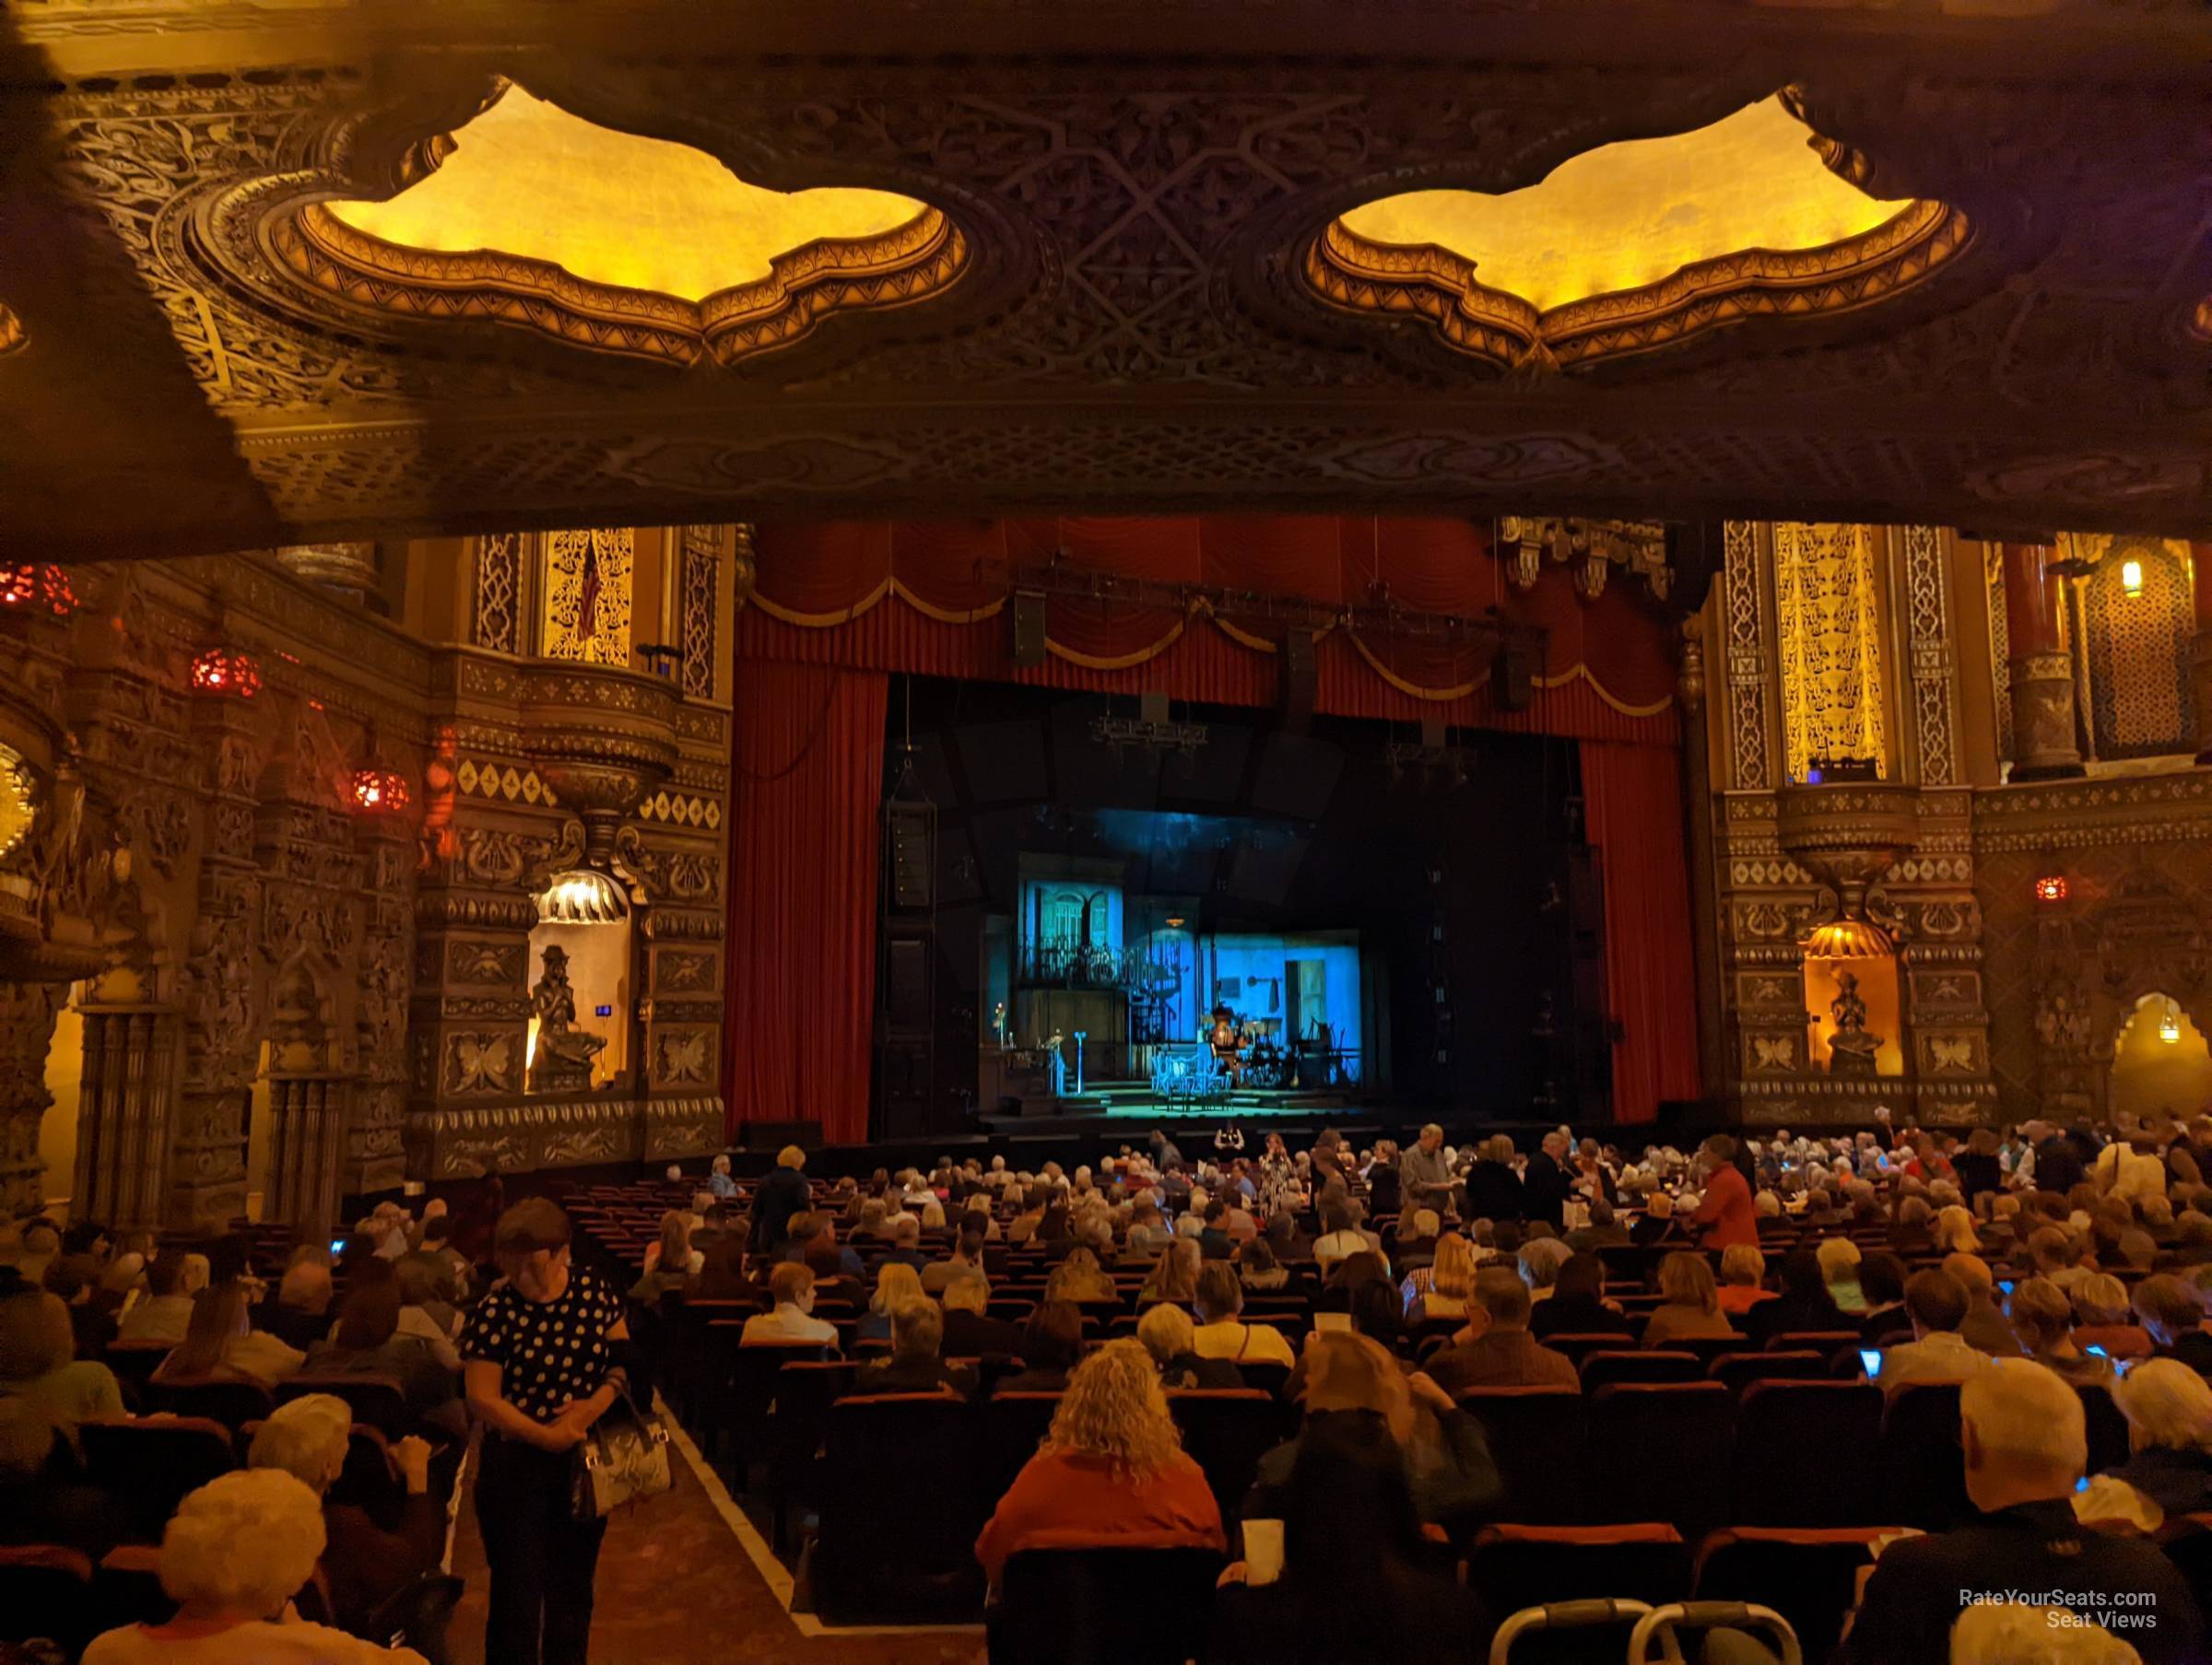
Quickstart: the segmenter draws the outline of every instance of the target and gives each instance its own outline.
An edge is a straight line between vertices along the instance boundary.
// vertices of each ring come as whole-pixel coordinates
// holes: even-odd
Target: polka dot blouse
[[[571,1268],[566,1288],[557,1299],[541,1303],[526,1298],[509,1282],[490,1289],[471,1315],[459,1349],[465,1360],[492,1362],[501,1366],[501,1396],[539,1423],[551,1421],[569,1401],[589,1398],[606,1383],[613,1362],[606,1333],[624,1316],[621,1302],[609,1285],[591,1271]]]

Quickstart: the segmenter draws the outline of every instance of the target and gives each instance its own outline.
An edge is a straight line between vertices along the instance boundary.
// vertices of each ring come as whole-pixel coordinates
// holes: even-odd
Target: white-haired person
[[[1045,1439],[1018,1475],[977,1540],[975,1553],[995,1590],[1008,1559],[1026,1545],[1071,1530],[1080,1530],[1088,1543],[1110,1543],[1116,1537],[1225,1550],[1220,1513],[1202,1470],[1182,1449],[1152,1357],[1140,1341],[1118,1340],[1086,1357],[1072,1375]]]
[[[2144,1623],[2126,1634],[2148,1665],[2178,1665],[2199,1658],[2203,1622],[2188,1586],[2159,1548],[2140,1540],[2085,1531],[2070,1503],[2088,1458],[2084,1412],[2077,1390],[2051,1371],[2028,1359],[1998,1359],[1989,1364],[1959,1389],[1965,1488],[1980,1517],[1960,1530],[1893,1542],[1880,1554],[1845,1641],[1845,1657],[1854,1665],[1947,1665],[1953,1626],[1983,1593],[2065,1591],[2077,1612],[2124,1612]]]
[[[713,1156],[705,1188],[718,1200],[730,1198],[736,1194],[737,1187],[731,1171],[732,1167],[731,1158],[726,1153]]]
[[[250,1468],[283,1471],[304,1483],[320,1497],[327,1543],[322,1561],[333,1616],[340,1626],[359,1635],[378,1607],[439,1564],[444,1546],[446,1514],[442,1502],[429,1493],[430,1446],[413,1435],[394,1444],[390,1455],[406,1488],[395,1531],[385,1531],[365,1509],[327,1497],[346,1464],[352,1417],[347,1402],[329,1394],[307,1394],[278,1406],[255,1433],[247,1456]]]
[[[1991,1602],[1962,1612],[1951,1633],[1947,1665],[2140,1665],[2143,1655],[2093,1617],[2061,1608]]]
[[[775,1167],[759,1181],[754,1196],[752,1244],[758,1252],[781,1256],[785,1247],[790,1218],[810,1208],[811,1190],[803,1171],[806,1159],[805,1153],[794,1144],[780,1150]]]
[[[2187,1366],[2174,1359],[2149,1359],[2134,1366],[2112,1388],[2112,1397],[2129,1424],[2131,1457],[2092,1482],[2090,1495],[2077,1499],[2077,1511],[2089,1520],[2100,1517],[2091,1498],[2099,1488],[2121,1483],[2138,1495],[2140,1506],[2134,1515],[2147,1530],[2156,1530],[2165,1518],[2212,1510],[2212,1386]]]
[[[585,1665],[603,1519],[578,1520],[571,1507],[574,1449],[629,1386],[621,1355],[629,1341],[620,1296],[597,1273],[571,1264],[569,1217],[549,1200],[533,1197],[506,1209],[494,1229],[494,1255],[503,1274],[472,1312],[461,1343],[468,1409],[484,1429],[476,1501],[490,1575],[485,1658],[509,1665]],[[778,1266],[779,1274],[806,1269]]]
[[[82,1654],[82,1665],[426,1665],[422,1656],[410,1649],[383,1647],[334,1628],[301,1622],[288,1610],[291,1598],[312,1576],[326,1542],[321,1501],[313,1490],[282,1470],[267,1468],[228,1473],[186,1495],[166,1528],[156,1565],[163,1589],[180,1606],[175,1617],[161,1624],[129,1624],[97,1636]]]

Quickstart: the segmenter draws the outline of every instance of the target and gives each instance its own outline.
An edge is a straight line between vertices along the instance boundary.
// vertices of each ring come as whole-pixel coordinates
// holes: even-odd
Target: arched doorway
[[[2140,997],[2120,1028],[2113,1053],[2108,1108],[2114,1117],[2194,1113],[2212,1100],[2212,1048],[2179,1001],[2155,990]]]

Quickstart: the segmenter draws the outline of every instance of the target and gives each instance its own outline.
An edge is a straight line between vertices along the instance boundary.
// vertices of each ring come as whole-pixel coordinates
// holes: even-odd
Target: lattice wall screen
[[[1777,522],[1773,526],[1778,641],[1783,676],[1785,768],[1789,779],[1803,780],[1811,763],[1821,758],[1871,760],[1886,777],[1889,771],[1885,721],[1876,544],[1873,529],[1865,525]]]

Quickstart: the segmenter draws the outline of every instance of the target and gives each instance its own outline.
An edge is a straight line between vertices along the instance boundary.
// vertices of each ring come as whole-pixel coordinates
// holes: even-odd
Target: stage
[[[1041,1131],[1070,1131],[1088,1126],[1216,1125],[1250,1120],[1288,1123],[1349,1123],[1371,1119],[1375,1110],[1355,1092],[1338,1090],[1237,1089],[1202,1098],[1163,1098],[1147,1080],[1091,1084],[1087,1091],[1024,1101],[1023,1109],[986,1112],[978,1118],[993,1133],[1018,1134]]]

